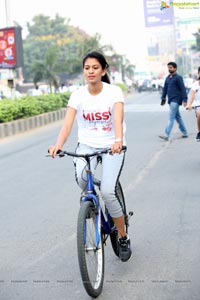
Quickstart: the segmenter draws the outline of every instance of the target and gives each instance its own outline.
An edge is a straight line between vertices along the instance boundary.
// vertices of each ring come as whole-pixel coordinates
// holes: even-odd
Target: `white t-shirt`
[[[124,103],[124,96],[121,89],[117,86],[109,84],[103,82],[103,88],[101,92],[97,95],[91,95],[88,90],[88,85],[82,86],[71,94],[68,104],[68,106],[73,108],[77,110],[78,137],[78,142],[95,148],[99,148],[110,147],[112,143],[114,143],[115,138],[114,125],[114,104],[118,102]],[[122,128],[125,134],[125,122]],[[125,137],[123,137],[123,142],[125,146]]]
[[[195,97],[193,102],[193,106],[200,106],[200,81],[195,81],[192,86],[191,90],[195,92]]]

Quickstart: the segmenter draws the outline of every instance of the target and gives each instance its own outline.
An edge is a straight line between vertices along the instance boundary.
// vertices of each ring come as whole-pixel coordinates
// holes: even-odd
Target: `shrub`
[[[0,101],[0,123],[7,122],[17,119],[17,117],[19,113],[19,108],[16,104],[15,100],[8,99],[4,99]]]
[[[27,96],[23,97],[20,99],[4,99],[0,101],[0,123],[2,123],[11,121],[19,119],[26,118],[44,113],[61,109],[62,107],[66,107],[71,93],[67,92],[68,93],[56,94],[51,94],[39,96]]]

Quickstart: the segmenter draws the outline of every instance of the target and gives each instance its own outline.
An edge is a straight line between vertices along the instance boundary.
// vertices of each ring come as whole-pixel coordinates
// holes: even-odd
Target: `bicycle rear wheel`
[[[98,246],[96,241],[97,237],[96,230],[97,216],[94,205],[91,201],[87,201],[82,203],[79,211],[77,227],[77,238],[78,256],[80,271],[84,287],[87,292],[91,297],[95,298],[99,296],[101,292],[103,287],[104,273],[104,246],[102,240],[102,234],[100,234],[100,240]]]
[[[119,250],[118,237],[118,233],[116,228],[110,235],[110,237],[112,248],[115,254],[115,255],[119,257]],[[116,191],[119,199],[120,204],[122,208],[122,210],[124,214],[125,217],[126,215],[126,207],[125,200],[121,184],[118,182]],[[114,223],[112,219],[112,217],[110,221],[110,226],[113,227],[114,227]]]

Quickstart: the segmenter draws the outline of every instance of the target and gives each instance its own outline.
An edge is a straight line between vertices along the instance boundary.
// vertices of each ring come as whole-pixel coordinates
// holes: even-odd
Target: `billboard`
[[[7,69],[21,67],[23,66],[23,48],[22,44],[21,27],[12,27],[8,28],[0,29],[0,68]]]
[[[168,6],[166,3],[167,2],[156,0],[143,0],[144,8],[145,27],[153,27],[158,26],[171,25],[173,24],[174,12],[173,8],[172,6]],[[165,7],[163,7],[163,3],[164,3],[166,4]]]

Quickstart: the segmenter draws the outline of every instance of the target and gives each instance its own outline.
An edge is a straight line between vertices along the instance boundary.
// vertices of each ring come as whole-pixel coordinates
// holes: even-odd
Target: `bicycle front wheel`
[[[102,239],[102,235],[100,232],[100,240],[97,246],[97,236],[99,236],[97,233],[97,216],[93,202],[87,201],[82,203],[79,211],[77,229],[77,238],[78,256],[80,271],[84,287],[87,292],[91,297],[95,298],[99,296],[101,292],[103,287],[104,273],[104,248]]]

